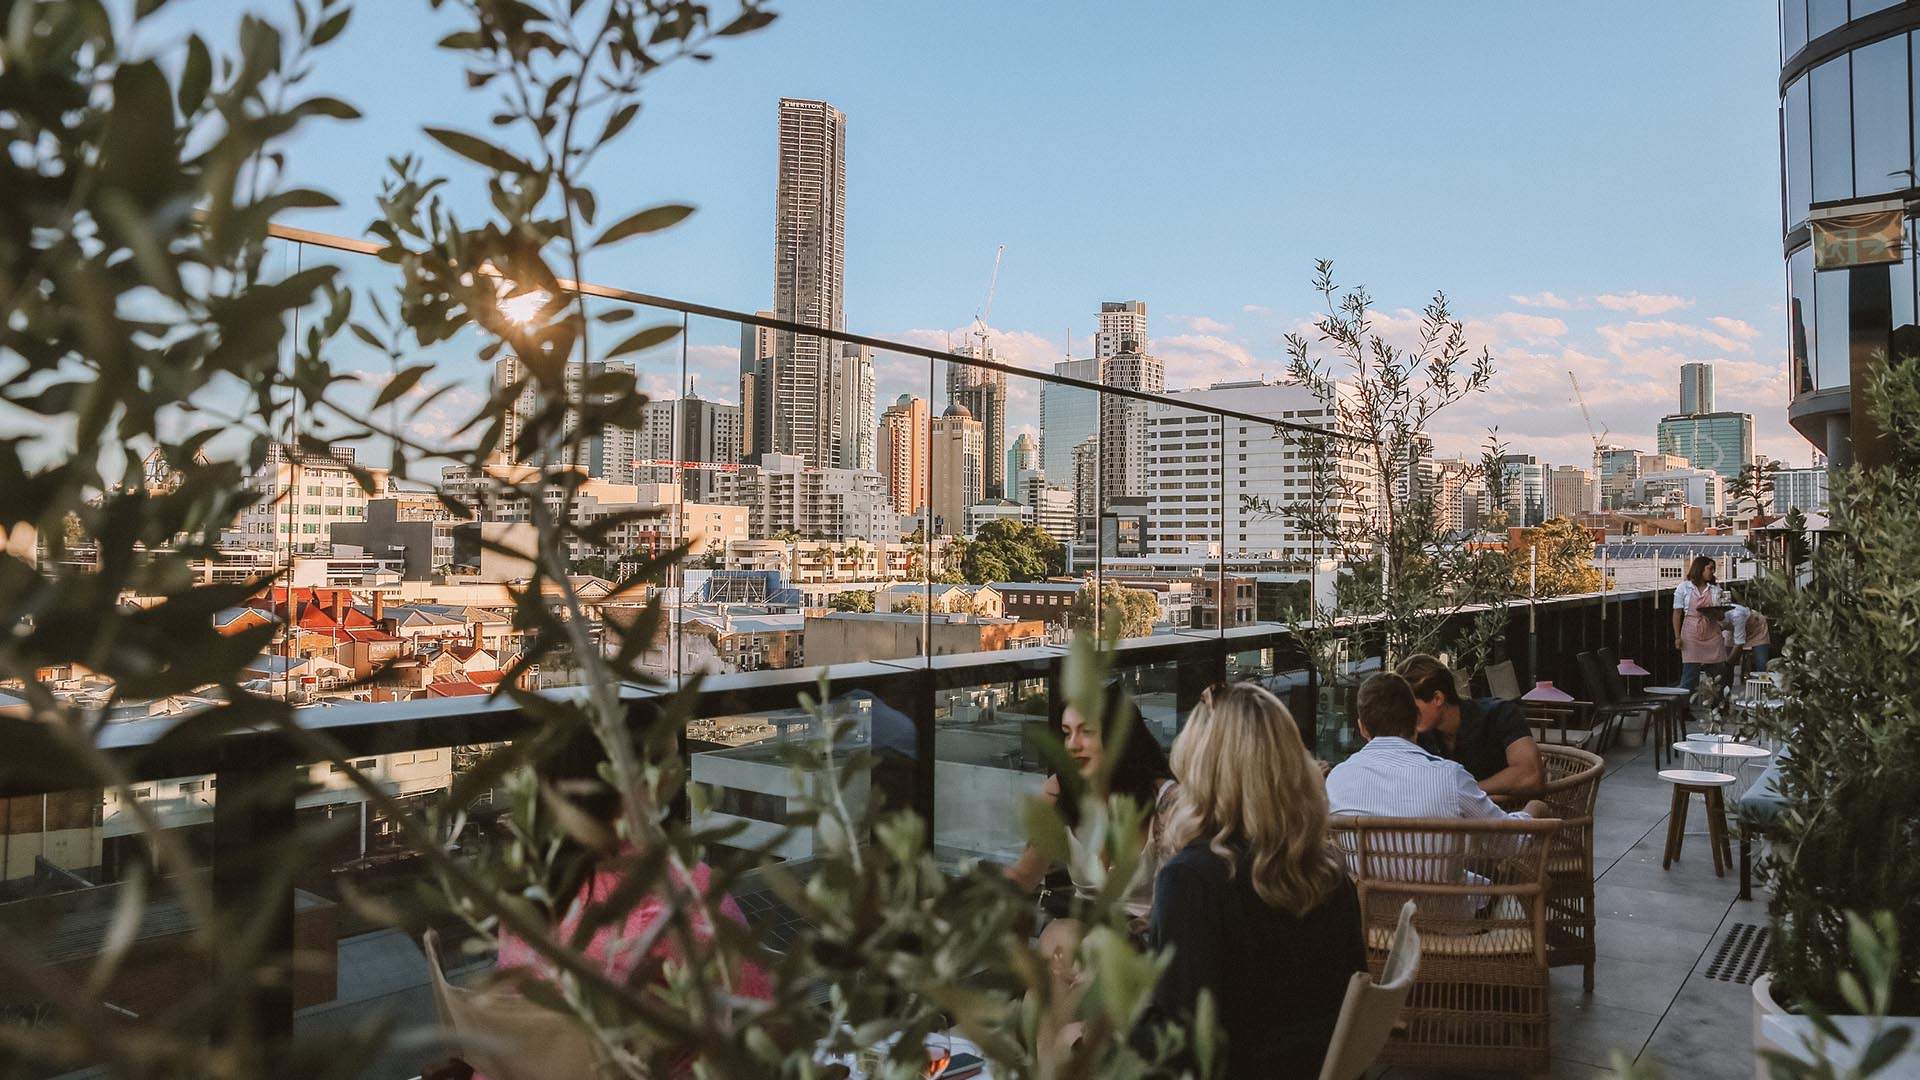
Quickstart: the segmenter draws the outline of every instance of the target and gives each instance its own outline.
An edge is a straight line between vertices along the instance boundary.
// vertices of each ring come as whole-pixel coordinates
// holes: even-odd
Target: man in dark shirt
[[[1488,795],[1533,795],[1545,784],[1544,770],[1533,734],[1520,703],[1497,698],[1462,700],[1454,673],[1435,657],[1423,654],[1411,657],[1400,665],[1399,672],[1411,684],[1420,714],[1418,743],[1422,748],[1463,765]]]

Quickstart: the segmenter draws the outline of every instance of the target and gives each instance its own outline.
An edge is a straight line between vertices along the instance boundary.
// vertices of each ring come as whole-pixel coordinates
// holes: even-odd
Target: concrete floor
[[[1766,924],[1764,894],[1752,902],[1737,902],[1737,869],[1715,878],[1705,835],[1688,835],[1682,860],[1666,871],[1660,867],[1671,788],[1655,776],[1650,747],[1610,751],[1597,805],[1595,839],[1597,947],[1595,991],[1583,993],[1579,967],[1552,971],[1554,1064],[1544,1076],[1572,1080],[1611,1076],[1610,1054],[1655,1065],[1670,1080],[1749,1080],[1752,1076],[1750,986],[1710,979],[1703,974],[1725,932],[1736,922]],[[420,949],[396,931],[351,938],[341,944],[339,1000],[300,1015],[300,1032],[344,1032],[381,1020],[407,1031],[432,1026],[434,1011]],[[365,1075],[372,1080],[415,1077],[424,1063],[444,1059],[445,1049],[429,1040],[390,1048]],[[1375,1073],[1375,1080],[1449,1080],[1466,1075],[1398,1067]],[[1703,830],[1702,810],[1696,803],[1689,825]]]
[[[1668,1080],[1752,1080],[1750,985],[1707,978],[1704,973],[1724,935],[1736,922],[1767,924],[1764,890],[1756,890],[1754,901],[1739,902],[1737,867],[1716,878],[1705,834],[1687,836],[1681,860],[1668,870],[1660,868],[1672,788],[1657,778],[1650,748],[1611,750],[1598,798],[1595,835],[1597,967],[1593,993],[1582,992],[1579,967],[1552,970],[1553,1066],[1542,1076],[1572,1080],[1613,1076],[1609,1058],[1616,1050],[1628,1060],[1651,1065]],[[1376,1080],[1440,1080],[1467,1075],[1398,1067],[1376,1074]],[[1688,820],[1690,830],[1705,830],[1701,806],[1696,799]]]

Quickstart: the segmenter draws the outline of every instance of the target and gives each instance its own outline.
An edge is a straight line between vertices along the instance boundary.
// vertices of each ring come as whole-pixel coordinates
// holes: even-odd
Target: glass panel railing
[[[1053,734],[1045,666],[1041,663],[1030,676],[1012,680],[940,690],[935,693],[934,849],[943,864],[957,866],[968,860],[982,858],[1005,863],[1018,858],[1026,843],[1023,801],[1039,794],[1049,770],[1041,746]]]
[[[104,1050],[87,1041],[191,1036],[205,1029],[204,1013],[215,966],[211,889],[214,776],[196,775],[133,782],[124,793],[93,788],[0,798],[0,929],[20,951],[9,961],[10,977],[0,991],[0,1015],[19,1040],[10,1040],[9,1061],[20,1076],[54,1076],[106,1060]],[[296,981],[295,996],[315,992],[307,981]],[[35,1035],[57,1035],[58,1043],[35,1043]]]

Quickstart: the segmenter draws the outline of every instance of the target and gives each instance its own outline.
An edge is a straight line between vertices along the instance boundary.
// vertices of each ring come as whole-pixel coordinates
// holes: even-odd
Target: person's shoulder
[[[1188,877],[1198,881],[1210,882],[1225,881],[1230,875],[1231,868],[1226,859],[1203,839],[1196,839],[1171,855],[1162,863],[1161,874],[1176,877]]]
[[[1488,723],[1501,727],[1527,726],[1524,705],[1519,701],[1493,696],[1477,699],[1477,706]]]

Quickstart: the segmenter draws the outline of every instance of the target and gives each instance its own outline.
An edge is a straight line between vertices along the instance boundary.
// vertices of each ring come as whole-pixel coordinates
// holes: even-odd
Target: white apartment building
[[[1311,467],[1296,441],[1272,427],[1231,417],[1225,419],[1226,447],[1221,446],[1221,417],[1155,402],[1144,416],[1149,510],[1148,553],[1161,556],[1188,553],[1194,544],[1220,545],[1226,555],[1305,559],[1314,557],[1315,541],[1298,533],[1282,515],[1247,505],[1249,498],[1277,507],[1306,500],[1311,495]],[[1215,384],[1203,389],[1176,391],[1168,395],[1181,400],[1318,426],[1331,424],[1330,411],[1306,388],[1258,380]],[[1343,509],[1343,515],[1358,528],[1377,502],[1378,482],[1366,486],[1376,494],[1361,505]],[[1348,452],[1339,465],[1344,474],[1363,479],[1373,472],[1358,453]]]
[[[858,539],[880,544],[898,541],[899,517],[888,504],[883,478],[876,471],[805,467],[798,455],[768,454],[759,466],[743,466],[736,472],[720,473],[715,496],[718,502],[746,507],[749,514],[749,537],[766,540],[788,531],[803,538],[842,541]]]
[[[837,542],[813,541],[744,540],[727,543],[722,561],[726,570],[781,572],[795,585],[912,580],[922,576],[915,570],[920,545],[901,543],[874,544],[861,541]]]
[[[1100,427],[1099,451],[1101,466],[1102,495],[1108,499],[1147,495],[1149,455],[1146,447],[1150,403],[1119,395],[1103,395],[1099,405]],[[1159,359],[1141,352],[1124,352],[1101,360],[1103,385],[1155,394],[1164,393],[1164,367]]]
[[[288,455],[277,445],[270,447],[265,463],[245,481],[261,498],[236,517],[232,533],[239,547],[308,553],[323,552],[330,546],[330,527],[335,523],[357,523],[364,520],[368,498],[387,495],[388,469],[366,468],[375,490],[369,496],[353,473],[354,453],[351,448],[335,447],[329,457],[301,454]]]
[[[639,485],[639,499],[627,504],[593,502],[581,509],[587,519],[625,514],[639,510],[659,509],[658,515],[625,520],[609,530],[604,547],[617,555],[641,549],[651,551],[686,543],[692,556],[722,551],[727,544],[749,539],[749,508],[737,505],[685,501],[681,487],[673,484]]]
[[[1636,504],[1651,508],[1674,509],[1683,506],[1697,507],[1708,517],[1720,516],[1726,510],[1725,479],[1713,470],[1684,467],[1644,475],[1635,481],[1633,495]]]
[[[1781,469],[1770,474],[1772,483],[1772,513],[1783,517],[1796,508],[1806,514],[1826,514],[1828,509],[1829,471],[1824,467]]]
[[[633,461],[639,456],[639,432],[635,429],[605,424],[598,430],[587,433],[565,463],[581,466],[591,476],[624,483],[634,481]],[[516,445],[524,426],[540,409],[541,401],[530,379],[505,411],[499,453],[505,461],[518,461]],[[634,374],[633,364],[626,361],[569,361],[565,371],[565,391],[570,399],[579,395],[586,380],[602,373]],[[527,368],[517,356],[505,355],[495,361],[492,386],[495,394],[529,377]],[[579,419],[576,412],[569,409],[562,424],[566,439],[575,438]]]
[[[1030,522],[1063,544],[1073,541],[1075,529],[1075,495],[1072,488],[1048,483],[1044,475],[1036,471],[1022,470],[1017,499],[1030,510]]]
[[[1148,311],[1146,302],[1137,300],[1103,302],[1098,313],[1098,327],[1095,340],[1095,359],[1102,360],[1123,354],[1144,352],[1148,346]]]
[[[989,521],[1006,520],[1018,523],[1031,523],[1033,513],[1031,508],[1021,503],[1003,499],[988,499],[967,507],[965,517],[965,534],[972,537]]]

